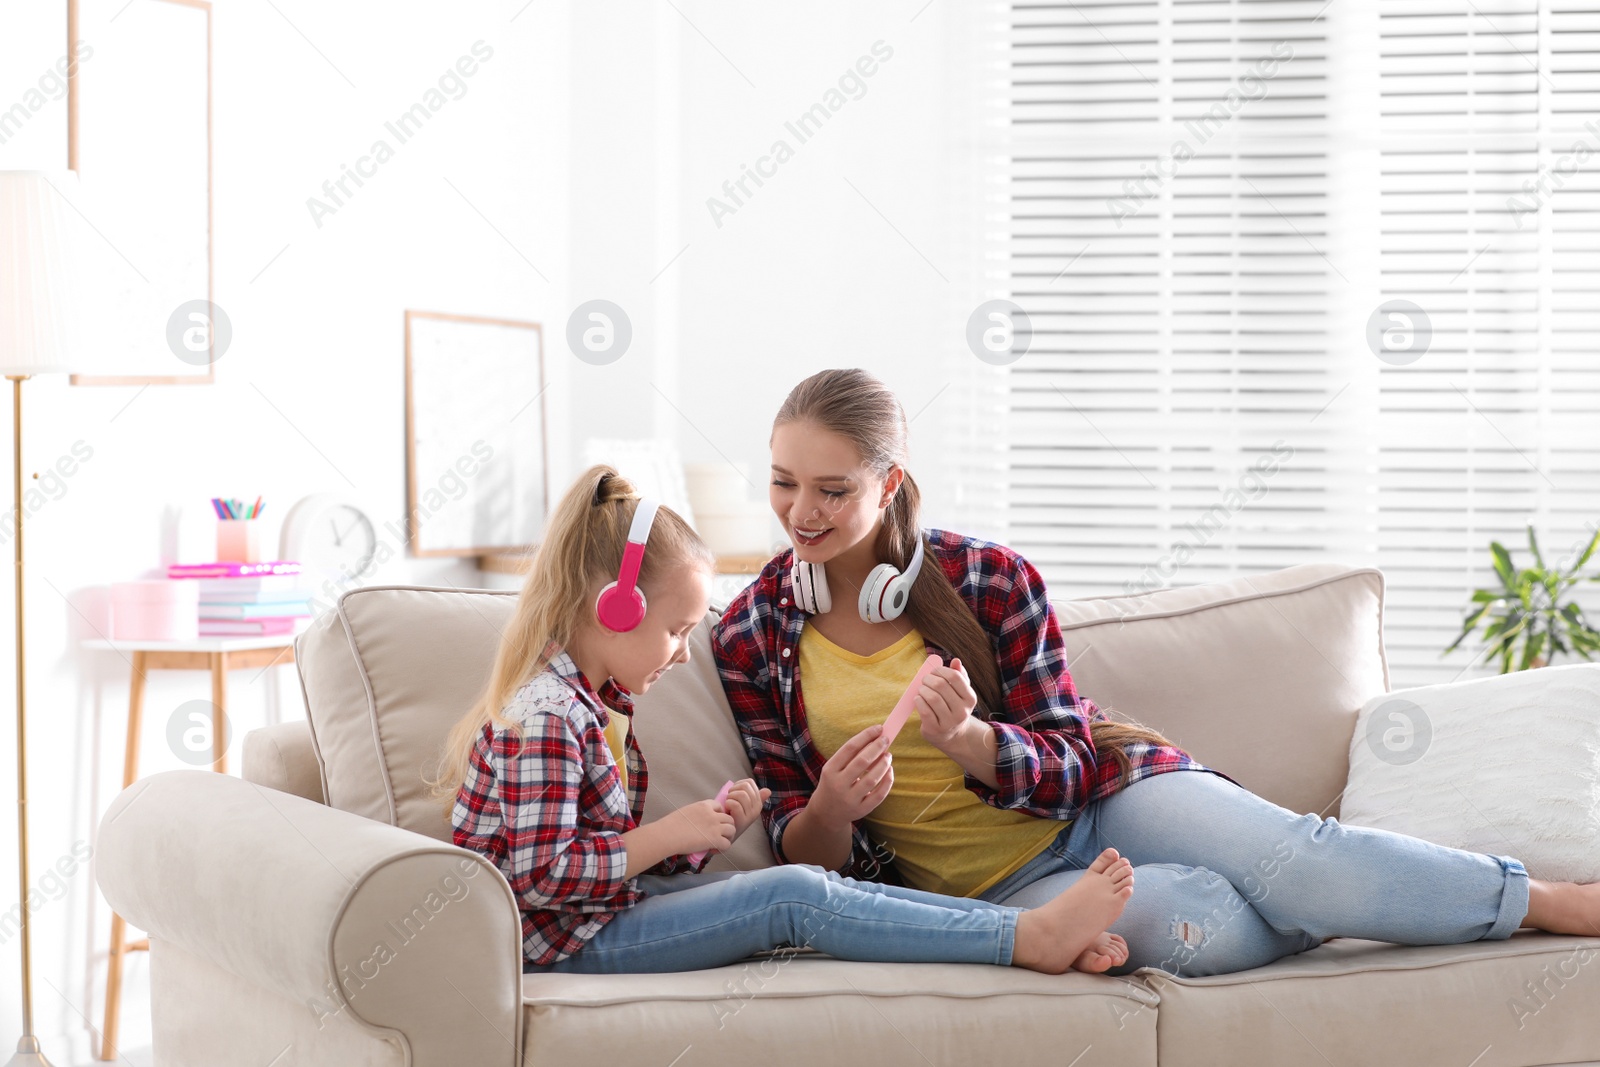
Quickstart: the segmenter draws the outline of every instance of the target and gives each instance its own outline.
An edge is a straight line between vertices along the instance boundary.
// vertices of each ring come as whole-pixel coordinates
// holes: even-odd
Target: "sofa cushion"
[[[448,730],[480,694],[490,672],[501,633],[511,620],[517,595],[514,591],[466,590],[425,587],[373,586],[348,591],[296,639],[296,656],[328,805],[449,842],[452,836],[447,807],[427,798],[423,774],[434,772]]]
[[[1339,939],[1265,967],[1229,975],[1179,979],[1150,968],[1135,972],[1159,995],[1158,1038],[1161,1067],[1232,1067],[1237,1064],[1444,1064],[1516,1066],[1600,1061],[1600,1028],[1593,1024],[1593,1006],[1600,1001],[1600,939],[1564,937],[1524,930],[1508,939],[1436,946],[1397,946],[1363,940]]]
[[[1467,851],[1515,855],[1535,879],[1600,882],[1600,664],[1577,664],[1405,690],[1372,699],[1363,710],[1351,741],[1349,782],[1343,802],[1346,822],[1389,830]]]
[[[405,586],[372,586],[349,591],[296,640],[296,655],[327,804],[448,842],[452,839],[448,807],[427,797],[423,775],[434,771],[449,729],[479,696],[489,677],[501,633],[512,620],[518,594],[514,591]],[[676,667],[635,700],[635,726],[651,777],[644,820],[651,821],[688,802],[713,797],[724,781],[752,774],[710,654],[710,632],[719,616],[710,611],[692,635],[689,662]],[[727,853],[713,858],[709,870],[750,869],[774,864],[765,835],[757,830],[745,833]]]
[[[1314,563],[1219,583],[1136,595],[1055,601],[1077,690],[1116,718],[1132,718],[1159,730],[1204,763],[1230,775],[1252,791],[1295,812],[1336,816],[1347,775],[1349,744],[1358,710],[1372,697],[1389,689],[1382,628],[1383,580],[1380,571]]]
[[[1070,1064],[1155,1064],[1157,999],[1138,983],[1075,973],[1050,977],[1021,969],[965,964],[887,964],[837,961],[822,955],[779,955],[697,972],[636,975],[524,975],[523,989],[526,1012],[524,1064],[588,1063],[596,1059],[596,1034],[604,1034],[607,1062],[647,1064],[795,1064],[1004,1064],[1008,1067],[1065,1067]]]

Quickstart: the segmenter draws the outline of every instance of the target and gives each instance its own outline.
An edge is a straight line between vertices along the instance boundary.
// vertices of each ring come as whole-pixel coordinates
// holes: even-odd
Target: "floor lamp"
[[[6,1067],[50,1067],[33,1032],[30,956],[25,688],[22,451],[22,382],[33,375],[71,372],[81,357],[75,329],[81,321],[76,308],[79,286],[75,220],[59,189],[76,188],[76,174],[66,172],[49,177],[38,171],[0,171],[0,373],[12,382],[14,425],[13,472],[14,513],[17,794],[19,880],[21,893],[21,951],[23,1030],[16,1053]]]

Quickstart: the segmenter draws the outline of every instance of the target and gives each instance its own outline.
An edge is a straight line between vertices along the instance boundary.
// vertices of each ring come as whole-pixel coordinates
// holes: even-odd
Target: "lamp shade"
[[[34,375],[88,370],[82,348],[82,269],[78,246],[82,224],[62,193],[78,187],[75,172],[0,171],[0,375]]]

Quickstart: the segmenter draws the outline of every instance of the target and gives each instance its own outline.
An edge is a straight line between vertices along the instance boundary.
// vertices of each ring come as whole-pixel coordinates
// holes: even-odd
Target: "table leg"
[[[113,911],[105,1013],[100,1054],[101,1061],[117,1059],[116,1038],[119,1028],[121,982],[126,944],[125,919]],[[127,734],[125,746],[124,789],[132,784],[138,773],[142,718],[146,678],[146,654],[141,651],[133,652]]]
[[[140,747],[147,664],[146,652],[136,650],[133,654],[127,734],[125,749],[124,788],[130,786],[137,779],[140,754]]]
[[[228,652],[215,652],[211,656],[214,715],[213,727],[214,759],[213,769],[219,773],[227,773],[227,731],[228,717],[226,712],[227,690]]]

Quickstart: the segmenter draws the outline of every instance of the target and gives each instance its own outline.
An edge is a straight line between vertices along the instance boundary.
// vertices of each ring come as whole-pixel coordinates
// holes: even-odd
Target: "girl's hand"
[[[763,788],[759,789],[753,779],[748,778],[738,781],[728,792],[724,807],[733,818],[735,823],[734,838],[738,838],[758,819],[764,803],[771,796],[771,790]]]
[[[684,855],[702,850],[725,850],[731,845],[737,833],[734,817],[726,812],[714,800],[708,799],[681,807],[663,819],[663,823],[671,821],[672,842],[676,846],[671,854]]]
[[[972,717],[978,699],[971,685],[969,676],[956,657],[949,666],[936,667],[926,675],[914,699],[914,707],[919,712],[921,734],[930,744],[949,755],[949,749],[958,747],[970,730],[985,728],[982,722]]]
[[[806,806],[825,827],[835,830],[846,829],[879,806],[886,797],[893,784],[892,758],[882,737],[882,724],[874,724],[845,742],[825,764],[817,786]]]

